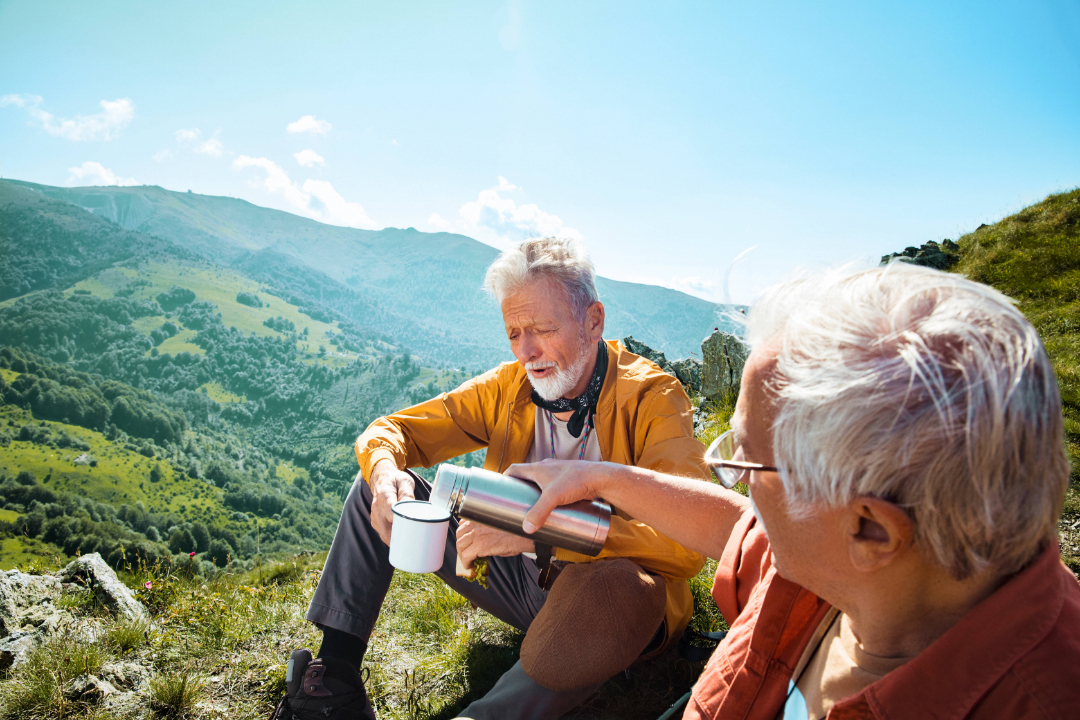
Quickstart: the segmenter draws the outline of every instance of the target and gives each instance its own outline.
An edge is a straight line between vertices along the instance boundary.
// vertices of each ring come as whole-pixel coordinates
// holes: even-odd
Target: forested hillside
[[[72,205],[13,184],[0,182],[0,247],[4,255],[4,301],[0,303],[0,562],[7,568],[32,556],[98,551],[114,566],[160,560],[203,568],[232,562],[243,568],[265,554],[325,549],[333,537],[342,499],[357,470],[350,443],[372,419],[402,405],[424,399],[476,373],[481,367],[433,370],[422,366],[411,350],[393,344],[373,328],[396,320],[370,311],[371,325],[350,322],[346,313],[364,302],[349,293],[315,296],[324,286],[316,271],[266,251],[241,256],[236,268],[226,267],[189,248],[124,228]]]

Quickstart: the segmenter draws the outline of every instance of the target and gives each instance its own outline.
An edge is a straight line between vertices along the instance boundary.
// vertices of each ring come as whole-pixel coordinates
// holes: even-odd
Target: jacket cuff
[[[389,449],[380,447],[368,450],[362,452],[360,448],[356,447],[357,458],[365,481],[370,485],[370,480],[372,469],[378,462],[385,459],[390,460],[397,467],[397,461],[395,456]]]

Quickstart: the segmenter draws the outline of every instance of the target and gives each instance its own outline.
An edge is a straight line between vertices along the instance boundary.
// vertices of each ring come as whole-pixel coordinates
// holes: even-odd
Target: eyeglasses
[[[730,489],[740,482],[745,482],[751,470],[778,472],[778,468],[734,459],[740,447],[736,444],[733,430],[729,430],[716,438],[707,449],[704,458],[705,462],[712,470],[717,479],[723,487]]]

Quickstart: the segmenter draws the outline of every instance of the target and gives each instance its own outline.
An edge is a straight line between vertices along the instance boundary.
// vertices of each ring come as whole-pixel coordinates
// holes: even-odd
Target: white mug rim
[[[391,509],[394,514],[404,519],[416,522],[429,523],[439,523],[446,522],[450,519],[451,514],[448,510],[444,510],[446,517],[436,518],[417,518],[398,512],[398,506],[409,504],[423,504],[438,509],[438,507],[428,501],[412,499],[400,501],[392,505]]]

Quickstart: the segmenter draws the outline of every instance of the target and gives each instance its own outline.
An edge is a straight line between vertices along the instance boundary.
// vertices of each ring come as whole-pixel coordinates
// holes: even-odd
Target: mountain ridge
[[[447,341],[482,347],[481,358],[487,365],[510,358],[497,309],[481,287],[485,269],[500,251],[467,236],[451,233],[427,233],[411,228],[387,228],[375,231],[327,225],[283,211],[265,208],[241,199],[172,191],[156,186],[61,188],[16,180],[5,181],[78,206],[129,229],[165,239],[227,265],[242,262],[247,254],[270,250],[293,258],[366,300],[410,320],[425,331],[447,336]],[[597,277],[598,290],[608,312],[607,337],[635,336],[675,358],[698,353],[701,340],[715,328],[735,329],[737,306],[718,305],[669,288]],[[427,363],[438,363],[438,353],[423,356]]]

